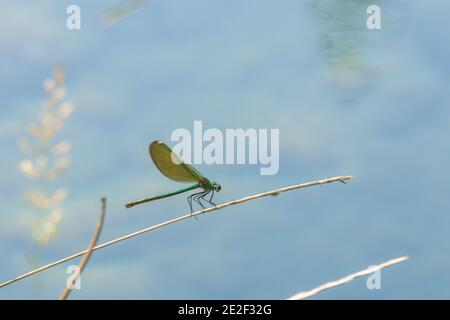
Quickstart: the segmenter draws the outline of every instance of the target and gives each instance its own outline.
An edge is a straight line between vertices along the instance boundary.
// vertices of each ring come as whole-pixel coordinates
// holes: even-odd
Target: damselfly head
[[[219,192],[221,189],[221,185],[215,182],[212,182],[213,188],[214,186],[214,191]]]

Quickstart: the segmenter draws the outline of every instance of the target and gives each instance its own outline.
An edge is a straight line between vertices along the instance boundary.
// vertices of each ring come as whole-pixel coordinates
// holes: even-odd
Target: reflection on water
[[[373,3],[373,1],[367,0],[326,0],[322,1],[311,1],[308,5],[308,16],[319,35],[319,50],[328,67],[328,75],[335,84],[346,87],[358,87],[366,85],[365,79],[370,71],[370,62],[365,59],[362,53],[368,45],[367,41],[368,33],[377,31],[368,30],[366,26],[366,20],[368,16],[366,12],[367,7]],[[381,5],[381,1],[377,1],[377,5]]]

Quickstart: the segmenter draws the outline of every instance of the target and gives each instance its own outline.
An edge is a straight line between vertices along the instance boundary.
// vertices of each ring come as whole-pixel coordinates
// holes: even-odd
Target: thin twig
[[[75,272],[73,276],[68,280],[73,286],[83,271],[89,260],[93,251],[93,249],[96,245],[100,235],[103,227],[105,214],[106,210],[106,198],[102,197],[101,200],[101,210],[99,220],[97,224],[95,232],[83,257],[79,264],[78,268],[78,272]],[[72,289],[67,285],[58,300],[66,300],[70,293],[71,293]]]
[[[168,220],[162,223],[148,227],[143,229],[126,235],[96,246],[91,250],[93,251],[98,250],[137,236],[166,226],[180,221],[194,217],[201,214],[207,213],[252,200],[272,195],[273,196],[279,195],[281,193],[297,189],[337,182],[345,183],[346,180],[352,179],[352,176],[339,176],[337,177],[329,178],[281,188],[235,200],[188,214],[174,219]],[[0,284],[0,288],[55,266],[80,256],[86,253],[86,250],[85,250],[41,267],[12,279]]]
[[[300,292],[288,298],[288,300],[299,300],[307,298],[317,294],[321,292],[344,284],[352,281],[361,277],[371,274],[384,268],[407,260],[410,258],[407,256],[403,256],[398,258],[390,260],[381,264],[372,267],[349,275],[338,280],[327,283],[308,291]]]

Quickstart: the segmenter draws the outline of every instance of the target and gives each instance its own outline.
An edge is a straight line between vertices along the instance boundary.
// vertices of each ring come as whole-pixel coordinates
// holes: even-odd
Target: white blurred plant
[[[66,189],[61,187],[53,191],[49,191],[50,184],[67,170],[70,164],[70,158],[69,154],[71,147],[71,142],[66,140],[58,141],[56,137],[57,132],[61,130],[72,112],[74,107],[70,102],[64,101],[67,93],[64,82],[64,71],[61,67],[57,66],[52,77],[44,81],[43,86],[49,97],[43,103],[37,121],[27,124],[27,130],[30,137],[19,139],[19,146],[28,157],[19,163],[19,169],[25,177],[38,182],[38,188],[31,188],[25,191],[24,196],[25,201],[38,212],[37,217],[31,222],[32,236],[38,245],[45,246],[54,237],[63,214],[61,206],[68,193]]]

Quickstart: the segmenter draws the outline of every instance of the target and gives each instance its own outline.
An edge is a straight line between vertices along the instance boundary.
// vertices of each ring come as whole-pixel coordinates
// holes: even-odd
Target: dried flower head
[[[57,66],[52,77],[47,79],[43,82],[43,87],[48,96],[44,102],[38,116],[38,121],[27,124],[27,129],[31,139],[19,139],[19,145],[23,152],[27,154],[32,158],[21,160],[18,167],[24,176],[31,179],[36,179],[41,183],[42,187],[49,182],[54,180],[67,170],[70,165],[69,153],[72,145],[69,140],[55,141],[56,134],[64,127],[64,123],[72,114],[74,107],[72,103],[64,100],[67,95],[67,90],[64,83],[64,71],[61,67]],[[38,244],[45,245],[53,238],[56,233],[59,222],[63,216],[62,204],[68,193],[66,189],[60,187],[52,195],[48,196],[39,189],[30,189],[25,191],[24,196],[25,201],[39,213],[32,227],[33,237]]]

